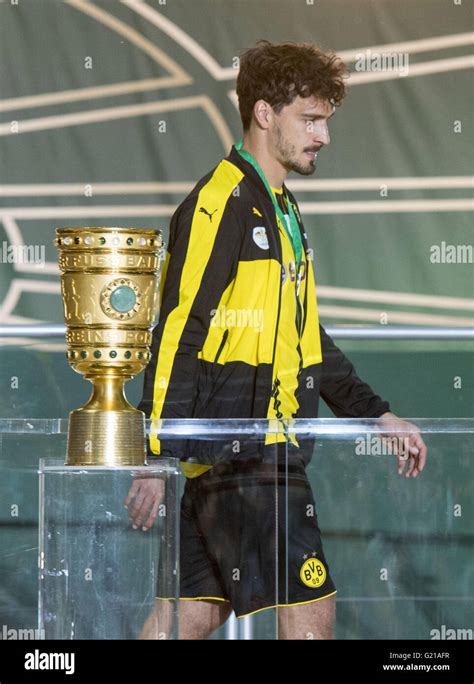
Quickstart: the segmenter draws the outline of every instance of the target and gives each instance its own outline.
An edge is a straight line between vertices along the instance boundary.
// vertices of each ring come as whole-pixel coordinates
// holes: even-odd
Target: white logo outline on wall
[[[268,236],[267,238],[266,228],[263,226],[257,226],[252,229],[252,237],[255,243],[259,247],[262,249],[267,250],[269,249]]]

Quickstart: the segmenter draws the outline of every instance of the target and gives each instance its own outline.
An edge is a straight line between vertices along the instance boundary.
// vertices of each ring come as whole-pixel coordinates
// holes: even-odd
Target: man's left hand
[[[397,446],[395,447],[398,463],[398,474],[402,475],[406,465],[407,469],[404,476],[408,477],[417,477],[422,471],[425,465],[426,460],[427,448],[416,425],[402,419],[390,412],[385,412],[380,418],[382,425],[381,430],[385,437],[390,437]]]

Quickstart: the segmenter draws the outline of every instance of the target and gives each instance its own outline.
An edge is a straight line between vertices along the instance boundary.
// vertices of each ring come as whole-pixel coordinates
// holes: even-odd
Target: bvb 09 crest
[[[305,585],[311,588],[319,588],[324,584],[327,574],[324,564],[317,558],[311,557],[303,563],[300,569],[300,579]]]

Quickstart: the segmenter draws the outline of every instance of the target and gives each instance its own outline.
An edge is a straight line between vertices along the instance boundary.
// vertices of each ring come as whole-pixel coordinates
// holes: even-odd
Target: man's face
[[[323,145],[328,145],[330,141],[327,122],[334,112],[335,108],[326,100],[317,100],[315,96],[304,98],[298,96],[291,104],[284,107],[279,114],[275,114],[270,129],[270,143],[273,155],[289,171],[294,171],[303,175],[310,175],[314,173],[317,154]]]

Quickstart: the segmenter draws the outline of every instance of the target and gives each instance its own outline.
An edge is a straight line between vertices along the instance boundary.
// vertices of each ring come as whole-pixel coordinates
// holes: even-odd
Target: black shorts
[[[187,480],[181,502],[180,547],[180,599],[213,599],[229,602],[238,618],[268,608],[307,603],[322,599],[336,593],[323,551],[314,500],[303,461],[298,458],[287,466],[259,461],[243,463],[220,463],[202,475]],[[158,591],[158,598],[169,598]]]

